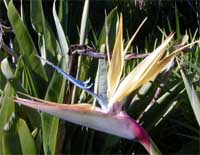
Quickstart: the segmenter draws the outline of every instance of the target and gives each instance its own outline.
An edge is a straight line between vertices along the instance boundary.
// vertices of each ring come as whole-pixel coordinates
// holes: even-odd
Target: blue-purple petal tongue
[[[38,56],[36,56],[46,63],[56,70],[56,71],[62,75],[68,80],[76,86],[84,90],[94,97],[94,99],[95,97],[103,110],[104,110],[108,109],[107,108],[103,98],[101,97],[103,96],[99,96],[92,91],[91,88],[93,85],[94,84],[90,83],[90,79],[89,79],[84,82],[78,80],[74,78],[74,77],[67,73],[62,70],[62,69],[48,61],[48,60],[42,58]]]

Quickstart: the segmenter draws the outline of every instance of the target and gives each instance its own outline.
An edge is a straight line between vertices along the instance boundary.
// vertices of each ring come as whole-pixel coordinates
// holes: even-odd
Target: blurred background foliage
[[[180,28],[181,34],[184,34],[186,29],[190,29],[194,33],[200,27],[199,8],[200,3],[196,0],[177,0],[173,1],[163,0],[165,1],[159,0],[154,1],[146,0],[108,0],[95,0],[90,2],[90,11],[89,18],[92,26],[97,34],[100,33],[102,26],[104,23],[105,15],[104,11],[110,12],[113,8],[117,7],[118,12],[122,12],[124,16],[124,24],[126,28],[127,33],[131,35],[137,27],[137,23],[140,23],[143,18],[148,17],[148,22],[144,26],[141,33],[134,42],[135,44],[144,48],[144,39],[148,36],[153,38],[148,40],[152,40],[161,34],[160,33],[156,26],[166,29],[169,34],[170,30],[176,31],[176,26],[175,7],[177,10],[178,16],[181,27]],[[73,44],[78,42],[78,35],[77,27],[80,26],[81,17],[84,1],[85,0],[77,0],[73,1],[69,0],[69,4],[68,8],[69,14],[67,21],[72,26],[68,26],[67,29],[70,40]],[[47,21],[53,24],[52,7],[53,3],[49,0],[43,0],[43,5],[45,17]],[[0,5],[1,9],[0,19],[4,21],[7,21],[6,9],[2,0]],[[30,5],[28,1],[23,1],[24,13],[26,19],[27,16],[27,23],[29,23],[29,13],[29,5]],[[20,0],[16,0],[15,3],[19,11],[20,9]],[[168,28],[170,23],[171,29]]]
[[[146,151],[137,143],[81,127],[56,119],[44,114],[40,115],[35,111],[25,107],[21,108],[13,103],[12,98],[18,91],[25,92],[37,97],[57,102],[86,101],[92,102],[91,97],[79,90],[76,93],[74,98],[70,95],[73,89],[62,77],[46,66],[39,71],[44,70],[46,71],[39,76],[37,72],[27,64],[35,63],[19,59],[16,70],[16,63],[12,61],[12,57],[5,53],[4,50],[0,49],[1,68],[4,65],[12,70],[15,78],[9,79],[2,70],[0,73],[0,94],[1,98],[0,109],[0,135],[1,139],[0,146],[0,153],[20,153],[25,154],[30,153],[53,154],[55,153],[64,154],[142,154]],[[185,43],[200,39],[200,2],[197,0],[181,0],[167,1],[159,0],[155,1],[147,0],[91,0],[90,2],[87,31],[84,44],[88,44],[99,51],[102,44],[100,44],[102,28],[105,22],[105,10],[107,15],[115,8],[117,8],[115,15],[122,12],[124,20],[124,37],[127,42],[144,18],[148,16],[148,19],[133,43],[129,52],[138,54],[150,52],[161,43],[163,37],[175,31],[175,37],[173,42],[177,45],[183,42],[185,37],[188,37]],[[180,69],[176,67],[169,76],[164,75],[160,75],[156,81],[145,86],[136,93],[129,96],[127,100],[129,103],[125,108],[132,117],[138,120],[149,133],[163,154],[200,154],[200,131],[192,108],[180,73]],[[49,0],[42,0],[42,4],[44,16],[36,16],[38,10],[32,12],[30,8],[31,1],[23,0],[14,0],[13,2],[23,21],[33,41],[37,52],[41,55],[41,48],[43,43],[40,37],[46,33],[52,40],[44,43],[48,52],[48,59],[54,63],[59,65],[62,69],[67,70],[65,59],[57,59],[57,53],[62,53],[57,26],[54,21],[55,16],[52,11],[53,5],[53,1]],[[56,1],[56,10],[69,46],[75,44],[79,44],[81,21],[84,4],[84,0],[67,0],[65,1]],[[200,70],[200,48],[197,46],[192,52],[182,55],[180,59],[189,83],[193,84],[198,96],[200,92],[199,82]],[[72,75],[77,76],[77,68],[82,68],[80,74],[79,78],[84,80],[90,76],[95,79],[98,66],[98,61],[94,59],[83,57],[81,61],[81,67],[77,56],[73,60],[73,67],[69,69]],[[16,36],[21,34],[19,33],[5,32],[3,36],[3,40],[8,47],[13,48],[17,55],[21,55],[20,50],[25,44],[16,39]],[[10,27],[12,25],[13,29],[18,29],[11,23],[15,21],[14,17],[8,17],[8,12],[4,4],[10,0],[0,0],[0,21],[2,25]],[[148,109],[149,104],[155,96],[156,91],[165,80],[167,81],[159,94],[155,99],[157,104]],[[141,60],[135,60],[126,62],[125,75]],[[47,30],[44,31],[37,22],[42,18],[45,19]],[[45,124],[51,123],[50,130]],[[47,146],[52,146],[49,151]],[[26,142],[28,146],[23,146]],[[14,13],[10,10],[10,14]]]

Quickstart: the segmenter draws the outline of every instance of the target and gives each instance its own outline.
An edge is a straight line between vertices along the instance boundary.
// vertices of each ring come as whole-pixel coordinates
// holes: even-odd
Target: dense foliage
[[[38,59],[35,55],[39,55],[55,64],[78,79],[84,81],[90,77],[94,84],[94,90],[104,96],[106,87],[104,82],[107,72],[105,68],[107,61],[103,59],[94,58],[89,54],[82,57],[80,52],[74,52],[82,45],[89,45],[80,48],[88,48],[105,55],[106,50],[112,51],[114,45],[120,13],[124,16],[124,44],[126,45],[137,28],[144,18],[149,17],[128,51],[123,76],[127,75],[141,60],[144,56],[152,51],[171,33],[175,32],[175,36],[168,51],[169,53],[178,47],[176,45],[181,46],[200,39],[200,21],[199,14],[200,3],[196,1],[184,1],[168,2],[162,1],[152,2],[147,0],[123,1],[91,1],[89,7],[82,1],[56,1],[54,7],[53,2],[46,0],[14,1],[0,1],[0,58],[1,62],[0,79],[0,154],[58,154],[141,154],[146,153],[142,146],[138,143],[69,123],[49,115],[14,103],[13,98],[20,92],[42,99],[66,104],[87,102],[92,104],[96,102],[89,94],[75,87],[62,76]],[[177,57],[180,67],[176,62],[171,69],[159,75],[155,81],[148,83],[127,97],[126,104],[123,108],[127,111],[129,115],[140,123],[150,135],[162,153],[167,154],[199,154],[200,134],[199,130],[200,122],[199,118],[200,114],[199,108],[200,104],[198,100],[199,93],[200,59],[200,48],[198,43],[184,50],[185,51]]]

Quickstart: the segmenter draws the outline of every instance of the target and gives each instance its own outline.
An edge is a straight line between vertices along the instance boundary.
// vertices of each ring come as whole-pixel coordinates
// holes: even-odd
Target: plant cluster
[[[175,10],[176,24],[176,33],[173,33],[169,21],[168,23],[171,34],[167,34],[165,29],[158,28],[161,33],[161,39],[155,39],[151,53],[146,42],[146,53],[137,53],[137,48],[131,47],[133,41],[147,19],[145,18],[138,27],[132,37],[124,39],[126,29],[123,25],[123,15],[115,8],[107,14],[105,11],[105,21],[99,35],[94,30],[89,19],[89,0],[85,0],[82,15],[80,28],[78,28],[79,36],[79,44],[71,44],[70,41],[75,39],[68,36],[68,27],[75,26],[68,23],[69,12],[68,7],[68,1],[53,2],[52,10],[53,24],[48,21],[44,13],[42,0],[30,0],[30,20],[24,12],[22,4],[19,12],[12,1],[4,1],[10,26],[5,26],[3,22],[0,23],[0,58],[1,62],[0,79],[0,154],[103,154],[142,154],[147,152],[150,154],[171,153],[199,153],[200,102],[198,98],[199,88],[199,44],[198,29],[194,33],[187,31],[181,35],[177,10]],[[5,38],[5,34],[12,34],[9,46]],[[174,144],[166,143],[169,138],[173,138]],[[183,140],[182,144],[178,143]]]

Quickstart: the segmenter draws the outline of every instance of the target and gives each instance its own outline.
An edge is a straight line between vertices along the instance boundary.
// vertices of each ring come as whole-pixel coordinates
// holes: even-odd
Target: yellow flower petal
[[[112,107],[113,105],[114,104],[121,101],[122,99],[128,95],[133,91],[138,88],[145,83],[152,79],[152,77],[155,77],[154,71],[158,74],[159,71],[160,73],[160,70],[155,71],[154,68],[155,69],[158,64],[157,64],[164,54],[165,50],[167,46],[171,40],[173,36],[174,35],[170,35],[164,42],[147,57],[139,64],[136,67],[120,84],[115,93],[110,99],[109,102],[109,107]],[[147,77],[151,74],[150,73],[152,74],[150,77]]]
[[[164,70],[167,65],[174,57],[175,56],[181,52],[181,51],[187,47],[188,47],[194,44],[199,42],[200,41],[195,41],[182,47],[176,50],[161,60],[159,61],[153,70],[154,74],[156,74],[160,73],[160,71]],[[150,76],[149,74],[148,76]]]
[[[112,57],[108,72],[108,97],[110,98],[114,93],[119,83],[122,72],[124,61],[123,44],[123,19],[121,14],[118,29],[118,31],[114,47],[112,55]]]

